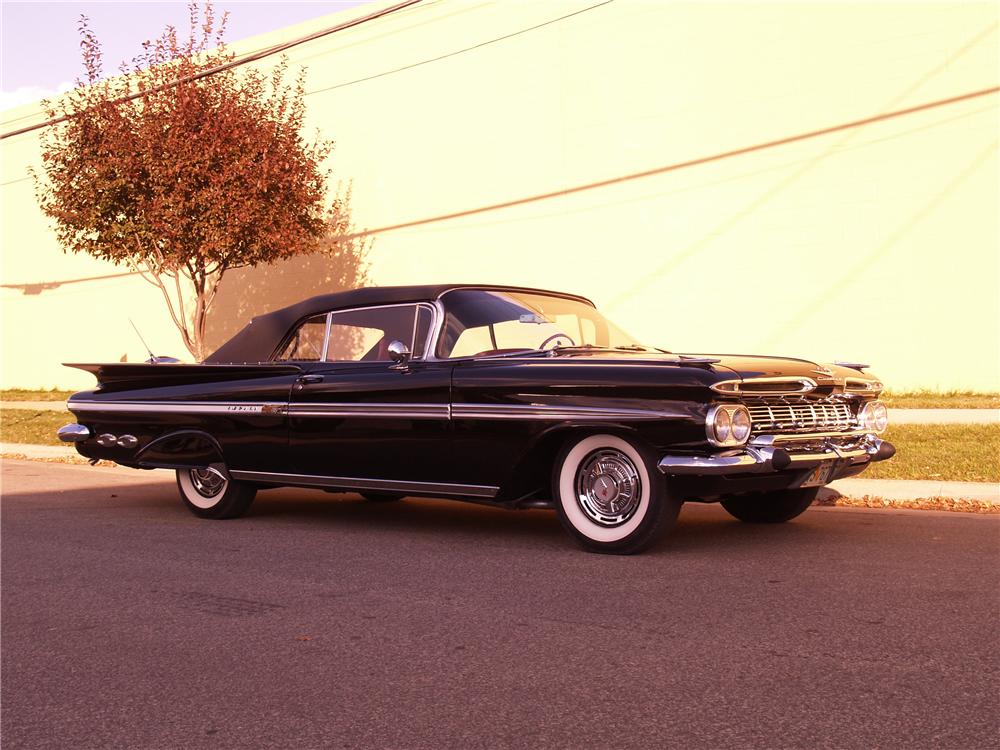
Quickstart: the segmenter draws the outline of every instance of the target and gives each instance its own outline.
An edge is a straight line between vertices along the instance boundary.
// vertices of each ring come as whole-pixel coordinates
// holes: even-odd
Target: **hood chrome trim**
[[[818,387],[817,381],[811,378],[800,376],[773,376],[742,379],[723,380],[708,386],[713,390],[719,393],[732,395],[749,394],[761,396],[773,396],[796,395],[810,392]],[[770,389],[758,390],[752,389],[753,384],[770,384],[779,383],[797,384],[799,388],[790,388],[783,390],[776,390]]]

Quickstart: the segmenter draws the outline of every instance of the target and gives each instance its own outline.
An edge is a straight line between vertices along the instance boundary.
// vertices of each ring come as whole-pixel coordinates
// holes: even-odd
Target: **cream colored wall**
[[[487,2],[438,0],[291,50],[291,62],[308,66],[309,122],[338,141],[331,165],[354,184],[355,216],[360,226],[375,227],[470,208],[695,158],[998,84],[997,6],[992,3],[736,3],[613,2],[490,45],[402,71],[344,85],[525,29],[596,4],[591,2]],[[379,235],[372,256],[372,278],[381,285],[466,280],[541,286],[582,292],[642,340],[679,351],[753,352],[869,362],[892,387],[1000,389],[1000,269],[998,263],[997,99],[995,95],[863,128],[560,199]],[[33,297],[3,290],[3,386],[86,386],[90,377],[58,367],[58,361],[137,359],[143,354],[125,316],[131,315],[160,354],[183,351],[154,289],[138,279],[65,286]],[[37,160],[37,138],[32,134],[3,140],[3,284],[114,273],[102,263],[61,254],[35,205],[25,168]],[[247,41],[237,49],[254,49],[341,20],[341,14]],[[5,112],[5,122],[31,111]],[[372,4],[345,14],[370,13]]]

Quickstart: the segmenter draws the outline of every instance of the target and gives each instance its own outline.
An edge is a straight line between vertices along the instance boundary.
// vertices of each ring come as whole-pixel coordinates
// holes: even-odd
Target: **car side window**
[[[391,362],[387,347],[394,339],[403,342],[411,350],[413,359],[421,359],[424,355],[433,316],[430,308],[425,305],[407,304],[336,311],[309,319],[300,325],[279,356],[282,360],[345,362]],[[324,343],[327,330],[329,334]]]
[[[321,361],[323,353],[327,315],[320,315],[309,318],[301,324],[286,344],[277,359],[283,361]]]

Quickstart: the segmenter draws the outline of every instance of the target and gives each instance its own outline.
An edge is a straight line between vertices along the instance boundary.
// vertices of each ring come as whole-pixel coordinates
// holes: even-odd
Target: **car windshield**
[[[510,353],[550,349],[587,348],[647,350],[631,337],[609,321],[591,305],[579,300],[542,294],[508,291],[460,290],[447,293],[442,299],[446,315],[437,349],[438,358],[451,358],[500,355]]]

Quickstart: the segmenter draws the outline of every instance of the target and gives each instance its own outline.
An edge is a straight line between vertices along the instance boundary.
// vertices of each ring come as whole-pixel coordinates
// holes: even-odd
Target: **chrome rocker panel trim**
[[[494,498],[500,489],[494,486],[488,486],[395,480],[309,475],[235,470],[229,470],[231,478],[238,480],[271,484],[334,488],[348,490],[372,490],[437,495],[448,495],[484,498]]]
[[[792,452],[783,448],[773,446],[774,438],[787,437],[769,435],[756,437],[744,449],[709,455],[665,455],[658,463],[659,470],[666,475],[726,476],[752,473],[770,473],[792,469],[807,469],[828,461],[843,461],[848,465],[853,465],[884,460],[894,455],[895,449],[890,443],[876,438],[870,433],[836,433],[837,437],[863,436],[861,442],[847,447],[840,446],[831,440],[824,439],[821,445],[823,452]],[[815,438],[826,433],[809,435]],[[800,435],[795,437],[801,441],[805,436]],[[761,443],[757,443],[758,438],[766,438]]]

